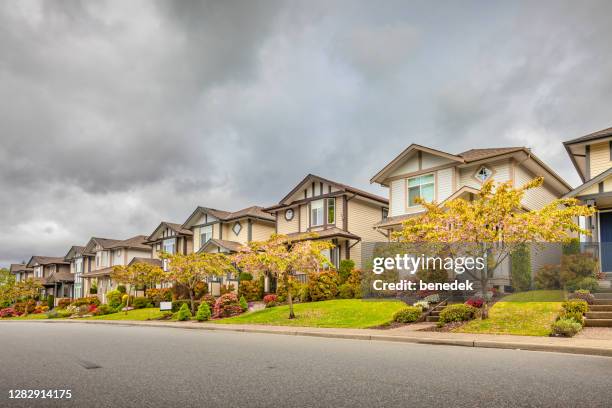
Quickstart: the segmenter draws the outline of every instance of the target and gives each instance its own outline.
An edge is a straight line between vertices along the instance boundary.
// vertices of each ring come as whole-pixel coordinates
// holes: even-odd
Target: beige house
[[[151,247],[151,259],[155,261],[167,272],[167,262],[160,261],[160,255],[163,251],[169,254],[188,254],[193,252],[193,231],[183,228],[181,224],[166,222],[161,222],[160,224],[147,239],[146,243]]]
[[[151,247],[146,244],[147,236],[139,235],[128,239],[120,240],[93,237],[86,245],[83,254],[86,261],[91,267],[90,271],[82,273],[83,283],[83,293],[87,296],[94,285],[97,287],[97,296],[102,302],[106,302],[106,293],[117,288],[117,283],[112,280],[110,276],[114,266],[121,265],[127,265],[135,258],[151,259]]]
[[[93,254],[86,254],[84,246],[72,246],[64,258],[66,262],[69,262],[70,266],[70,272],[74,278],[74,297],[79,298],[87,296],[89,294],[85,291],[82,274],[91,272],[93,266],[94,258]]]
[[[423,207],[416,202],[418,198],[442,204],[446,201],[457,198],[472,199],[480,190],[483,183],[489,180],[497,182],[511,182],[516,188],[538,176],[544,177],[544,185],[526,191],[522,204],[526,210],[538,209],[571,191],[571,186],[526,147],[512,147],[473,149],[457,154],[453,154],[415,144],[408,147],[375,175],[370,181],[389,188],[389,217],[376,224],[376,228],[388,234],[392,231],[400,229],[404,220],[424,211]],[[491,283],[502,287],[509,283],[508,268],[500,268],[500,274]],[[559,256],[551,253],[546,255],[532,256],[532,271],[549,258]]]
[[[31,268],[27,268],[26,264],[11,264],[9,270],[11,273],[15,275],[15,279],[17,282],[27,280],[25,279],[33,278],[33,271]]]
[[[593,133],[563,143],[571,159],[583,182],[580,186],[567,193],[565,197],[575,197],[585,204],[594,207],[597,211],[593,216],[586,219],[585,228],[592,230],[592,235],[583,238],[586,242],[599,243],[598,248],[602,271],[612,277],[612,127]]]
[[[318,239],[329,240],[336,245],[327,256],[337,268],[342,259],[352,259],[355,263],[357,268],[361,268],[361,250],[362,242],[378,242],[387,239],[382,233],[374,229],[374,225],[386,218],[388,209],[388,200],[384,198],[350,186],[309,174],[274,206],[265,209],[276,218],[276,232],[293,237],[298,237],[307,233],[318,233]]]
[[[41,293],[44,297],[51,295],[55,297],[55,305],[61,298],[73,298],[73,288],[74,278],[70,271],[70,264],[61,257],[32,256],[25,267],[33,271],[33,278],[39,279],[43,286]]]

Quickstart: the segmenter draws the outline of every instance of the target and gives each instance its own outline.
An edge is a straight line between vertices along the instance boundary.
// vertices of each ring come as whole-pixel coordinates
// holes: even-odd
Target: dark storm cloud
[[[251,204],[272,205],[309,172],[386,194],[368,183],[369,178],[412,141],[452,152],[485,146],[526,145],[573,183],[578,180],[559,142],[609,126],[612,91],[611,7],[609,2],[543,2],[537,3],[450,2],[437,6],[422,2],[243,2],[165,1],[149,2],[11,1],[0,4],[0,184],[1,264],[27,258],[30,254],[63,255],[72,244],[82,244],[92,235],[120,238],[149,233],[162,220],[182,222],[197,204],[234,210]]]

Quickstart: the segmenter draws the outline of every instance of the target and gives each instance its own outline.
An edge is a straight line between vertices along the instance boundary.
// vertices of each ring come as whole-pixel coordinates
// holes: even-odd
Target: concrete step
[[[585,314],[587,319],[612,319],[612,311],[590,311]]]
[[[439,318],[439,316],[433,316],[429,315],[431,316],[427,316],[426,321],[429,322],[438,322]]]
[[[430,315],[433,316],[439,316],[439,315],[441,311],[442,310],[436,310],[432,311]]]
[[[585,322],[585,326],[590,327],[612,327],[612,319],[586,319]]]
[[[594,305],[612,305],[612,299],[595,299],[594,301]]]
[[[594,295],[595,299],[600,299],[604,300],[608,299],[612,299],[612,292],[596,292],[592,294]]]
[[[598,312],[612,312],[612,305],[589,305],[589,311]]]

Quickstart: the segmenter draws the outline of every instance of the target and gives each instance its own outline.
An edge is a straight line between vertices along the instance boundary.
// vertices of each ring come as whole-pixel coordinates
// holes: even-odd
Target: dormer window
[[[482,183],[486,181],[493,175],[493,171],[485,166],[481,166],[475,175],[475,178]]]
[[[242,228],[240,222],[235,222],[232,229],[235,235],[238,236]]]

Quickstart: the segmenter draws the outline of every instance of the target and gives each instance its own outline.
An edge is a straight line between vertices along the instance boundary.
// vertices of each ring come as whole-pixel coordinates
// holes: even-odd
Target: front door
[[[601,258],[602,272],[612,272],[612,212],[603,212],[599,213],[600,231]]]

